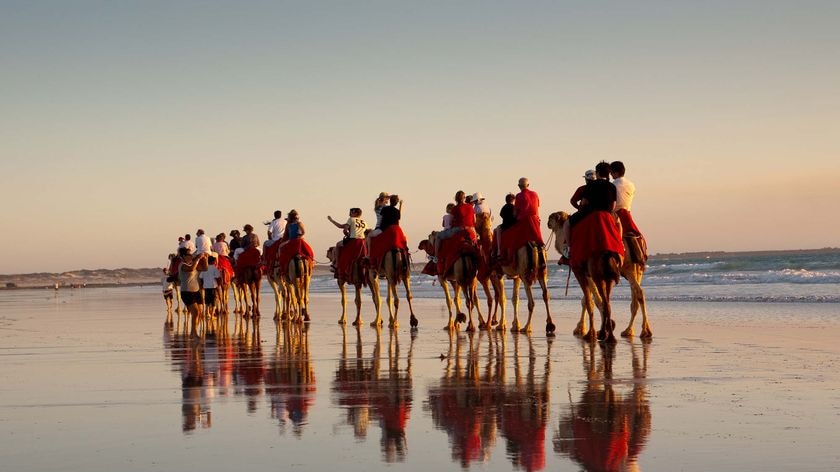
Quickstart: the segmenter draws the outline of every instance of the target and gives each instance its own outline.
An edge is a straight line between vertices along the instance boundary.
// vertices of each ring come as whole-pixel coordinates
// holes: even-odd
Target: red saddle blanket
[[[277,258],[277,263],[280,268],[286,268],[291,260],[296,256],[300,255],[309,260],[314,260],[314,252],[309,244],[303,238],[291,239],[278,251]]]
[[[275,241],[272,245],[265,247],[264,252],[263,258],[267,271],[271,272],[274,268],[276,264],[277,260],[277,255],[278,249],[281,243],[280,241]]]
[[[586,263],[589,257],[602,251],[609,251],[624,256],[624,246],[617,222],[610,212],[602,211],[593,211],[572,228],[570,246],[571,266],[575,267]]]
[[[476,245],[476,236],[474,231],[470,228],[457,232],[449,238],[441,240],[439,245],[437,257],[437,274],[445,274],[451,269],[455,262],[460,256],[463,253],[478,255],[478,249]]]
[[[336,262],[336,269],[339,276],[345,279],[349,278],[351,275],[353,262],[358,259],[365,257],[367,255],[367,251],[364,239],[348,239],[344,244],[340,250],[338,259]]]
[[[223,285],[228,285],[230,282],[234,272],[233,267],[230,260],[227,256],[220,256],[217,261],[217,268],[220,273],[223,280]]]
[[[536,214],[519,220],[512,226],[502,232],[501,239],[501,247],[502,251],[508,258],[512,258],[516,251],[531,241],[535,242],[540,246],[544,244],[543,239],[541,235],[540,220]]]
[[[633,232],[637,234],[635,235],[641,236],[642,234],[635,223],[629,211],[625,209],[618,209],[616,213],[621,223],[622,227],[623,235],[628,235],[626,234]]]
[[[375,237],[371,238],[370,243],[370,261],[372,269],[380,267],[382,259],[387,252],[395,248],[408,250],[408,246],[407,239],[403,231],[399,225],[391,225]]]
[[[244,268],[257,266],[259,268],[261,257],[259,250],[253,246],[250,247],[240,254],[236,261],[235,272],[238,278],[242,277],[241,273]]]

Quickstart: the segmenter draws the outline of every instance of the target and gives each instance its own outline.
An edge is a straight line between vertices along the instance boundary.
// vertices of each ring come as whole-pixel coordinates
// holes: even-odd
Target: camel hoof
[[[613,344],[617,343],[617,339],[616,338],[612,332],[611,332],[605,337],[604,342],[609,344]]]
[[[479,322],[478,327],[479,330],[489,330],[490,326],[485,322]]]
[[[455,323],[463,323],[467,321],[467,318],[465,314],[460,312],[456,315],[455,319]]]
[[[443,330],[446,331],[452,331],[455,329],[455,325],[451,323],[443,327]]]
[[[643,330],[643,331],[640,336],[643,339],[650,339],[653,337],[652,332],[651,330]]]
[[[573,336],[580,337],[582,337],[582,333],[580,328],[575,328],[573,331]]]
[[[555,324],[551,322],[548,322],[546,326],[546,333],[550,335],[554,335],[556,328]]]
[[[626,338],[629,337],[633,337],[634,335],[632,328],[629,328],[621,332],[621,336]]]
[[[373,327],[381,327],[382,325],[382,320],[377,320],[375,321],[370,323],[370,326]]]
[[[361,326],[363,324],[361,319],[356,319],[352,324],[352,326]]]
[[[471,323],[469,323],[466,329],[467,332],[474,332],[475,330],[475,328],[473,324]]]
[[[410,327],[413,328],[417,328],[419,323],[418,319],[413,315],[411,315],[410,320]]]
[[[342,325],[346,325],[346,319],[342,318],[338,320],[338,324],[344,326]]]

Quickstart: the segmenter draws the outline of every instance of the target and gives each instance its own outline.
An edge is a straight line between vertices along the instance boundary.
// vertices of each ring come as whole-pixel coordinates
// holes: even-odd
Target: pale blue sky
[[[495,211],[520,176],[528,176],[543,200],[543,215],[569,207],[568,200],[586,170],[600,160],[624,160],[639,192],[633,210],[653,252],[808,248],[839,245],[840,225],[832,217],[840,186],[832,183],[840,168],[840,27],[840,5],[836,2],[168,2],[0,2],[0,184],[3,273],[162,265],[179,235],[202,227],[213,234],[269,219],[274,209],[299,209],[319,259],[339,234],[325,216],[344,217],[350,206],[361,206],[372,220],[372,199],[382,190],[402,194],[406,202],[404,225],[412,245],[438,227],[443,208],[457,189],[483,192]]]

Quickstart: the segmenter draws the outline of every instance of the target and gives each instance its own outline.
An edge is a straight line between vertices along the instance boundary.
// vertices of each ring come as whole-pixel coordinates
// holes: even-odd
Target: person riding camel
[[[445,273],[457,257],[460,249],[465,245],[474,250],[477,239],[475,228],[476,217],[473,205],[466,202],[466,193],[462,190],[458,190],[454,196],[456,204],[452,209],[452,229],[441,231],[437,236],[436,241],[435,254],[437,258],[437,269],[439,274]]]
[[[587,262],[590,255],[596,251],[605,251],[614,252],[623,256],[624,250],[619,223],[614,214],[616,203],[616,188],[609,180],[610,165],[602,161],[596,167],[597,179],[589,182],[583,196],[585,204],[581,210],[572,215],[569,219],[569,226],[570,266],[576,267]]]
[[[398,195],[392,195],[389,197],[390,205],[381,207],[380,211],[381,219],[378,234],[376,230],[370,234],[370,245],[369,256],[371,267],[378,268],[384,255],[390,250],[395,248],[408,251],[407,239],[402,229],[399,224],[401,217],[401,210],[403,202]]]
[[[246,235],[241,238],[240,247],[242,251],[236,259],[236,267],[237,278],[245,267],[259,266],[261,259],[259,238],[253,231],[253,225],[247,224],[242,228]]]
[[[230,253],[230,249],[228,243],[225,241],[226,237],[224,233],[220,233],[215,237],[215,241],[212,246],[212,252],[216,252],[220,257],[228,257]]]
[[[210,253],[212,249],[212,243],[209,237],[205,233],[204,229],[199,229],[196,231],[195,252],[197,254]]]
[[[630,212],[635,193],[635,184],[624,176],[626,170],[624,164],[620,161],[615,161],[610,164],[610,174],[613,179],[613,184],[616,188],[616,213],[621,222],[624,235],[632,233],[635,237],[643,235],[635,223]]]
[[[264,223],[268,228],[267,234],[268,238],[264,244],[264,250],[273,245],[278,241],[280,241],[285,230],[285,222],[282,217],[282,213],[280,210],[276,210],[273,214],[274,218],[269,222]]]
[[[589,182],[596,179],[596,173],[594,169],[590,169],[585,172],[583,177],[585,181],[584,185],[581,186],[576,189],[570,200],[571,205],[577,210],[581,209],[583,203],[583,195],[585,190],[588,183]]]
[[[498,259],[502,251],[502,242],[503,232],[514,225],[516,222],[516,218],[514,212],[514,207],[515,195],[512,193],[508,193],[505,197],[505,202],[500,211],[500,216],[502,220],[501,224],[497,226],[494,230],[493,238],[496,243],[493,249],[493,258]]]
[[[278,267],[283,268],[287,267],[289,262],[296,256],[302,256],[313,264],[314,260],[314,252],[309,244],[304,240],[305,228],[301,220],[297,211],[293,209],[287,213],[287,222],[282,240],[279,244],[277,256]]]
[[[544,245],[540,227],[539,208],[540,202],[538,194],[529,188],[530,184],[528,178],[522,177],[517,184],[521,191],[516,195],[514,202],[514,215],[517,222],[503,233],[501,245],[502,250],[500,255],[504,264],[512,263],[517,250],[530,242],[540,246]]]
[[[337,276],[342,275],[349,276],[353,260],[367,255],[367,249],[365,243],[365,232],[367,228],[367,223],[361,217],[363,211],[359,208],[351,208],[349,212],[349,217],[346,223],[342,224],[335,220],[330,215],[326,218],[337,227],[343,230],[345,237],[335,245],[332,267],[335,271]]]

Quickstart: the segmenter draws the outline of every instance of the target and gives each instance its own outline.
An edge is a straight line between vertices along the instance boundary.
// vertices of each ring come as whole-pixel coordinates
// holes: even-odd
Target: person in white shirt
[[[624,176],[626,170],[624,164],[620,161],[615,161],[610,164],[610,175],[614,180],[612,182],[616,189],[616,202],[615,211],[622,225],[622,231],[625,235],[631,233],[641,236],[641,232],[638,228],[633,219],[630,212],[636,191],[635,186],[631,181]]]
[[[162,269],[163,274],[161,280],[163,297],[167,308],[167,317],[166,322],[168,326],[172,324],[172,316],[173,296],[174,282],[170,282],[167,267]]]
[[[492,221],[491,211],[489,206],[486,202],[486,200],[480,192],[476,192],[472,197],[472,202],[474,206],[475,212],[477,216],[481,214],[487,214],[491,221]]]
[[[327,216],[328,220],[337,227],[343,230],[345,236],[344,239],[336,244],[333,256],[333,263],[330,265],[334,268],[339,258],[340,252],[344,245],[350,240],[356,240],[363,241],[365,238],[365,232],[367,229],[367,223],[361,217],[363,211],[359,208],[350,208],[347,222],[342,224],[335,220],[331,216]]]
[[[216,290],[218,283],[221,278],[221,275],[216,266],[216,258],[212,254],[208,259],[208,265],[207,270],[199,272],[198,277],[204,292],[204,299],[206,310],[206,315],[213,315],[215,312]]]
[[[212,246],[212,252],[216,252],[220,256],[228,257],[230,253],[229,244],[225,241],[226,235],[223,233],[219,233],[215,239],[216,242]]]
[[[265,244],[265,248],[272,246],[273,244],[281,239],[284,233],[286,224],[284,219],[282,217],[282,212],[278,210],[274,212],[274,219],[266,225],[269,225],[268,232],[268,238]]]
[[[455,206],[455,204],[451,202],[446,205],[446,212],[442,218],[442,228],[445,230],[450,230],[452,227],[452,221],[453,219],[452,210]]]
[[[185,234],[183,244],[184,245],[180,247],[186,248],[189,254],[194,254],[196,251],[196,247],[194,243],[191,239],[191,235],[189,234]]]
[[[212,249],[212,242],[210,238],[206,235],[203,229],[198,229],[196,232],[195,253],[197,254],[210,253]]]

